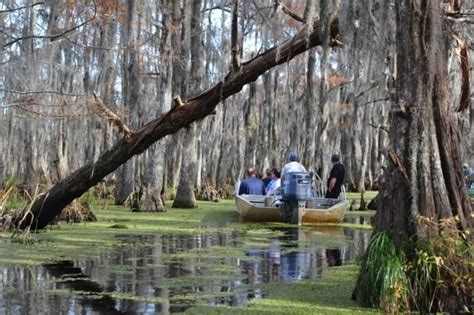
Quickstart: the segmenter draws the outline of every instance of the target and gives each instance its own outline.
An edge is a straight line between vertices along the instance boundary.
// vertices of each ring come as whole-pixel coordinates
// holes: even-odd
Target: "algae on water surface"
[[[355,266],[344,266],[354,259],[369,238],[367,232],[346,227],[297,227],[284,224],[244,224],[239,221],[233,202],[225,201],[220,203],[200,202],[198,209],[172,209],[164,213],[132,213],[126,208],[110,205],[96,207],[97,222],[78,224],[62,224],[32,235],[33,244],[13,243],[7,234],[1,235],[0,266],[8,277],[0,279],[0,312],[7,302],[30,312],[32,307],[51,309],[54,299],[61,299],[71,312],[81,312],[86,309],[100,311],[97,307],[105,304],[111,311],[150,313],[164,311],[197,313],[201,311],[222,313],[235,312],[257,313],[268,312],[275,307],[284,312],[306,313],[312,309],[324,312],[351,312],[359,310],[346,293],[352,289]],[[59,276],[43,263],[65,260],[80,274],[75,276],[70,274]],[[23,278],[44,279],[33,288],[27,285],[36,281],[21,281],[17,272],[28,265],[29,272],[21,272]],[[35,306],[26,306],[24,301],[33,301],[40,291],[44,298]],[[78,283],[90,285],[93,291],[78,289]],[[110,228],[125,225],[128,229]],[[71,302],[78,299],[82,300],[81,304]]]

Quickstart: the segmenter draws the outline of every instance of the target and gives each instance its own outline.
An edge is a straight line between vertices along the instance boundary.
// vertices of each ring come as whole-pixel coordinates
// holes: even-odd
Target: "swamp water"
[[[182,312],[196,305],[226,305],[231,307],[246,306],[252,299],[266,299],[265,283],[296,282],[305,279],[323,279],[326,268],[342,265],[357,258],[369,243],[370,231],[335,226],[301,227],[282,225],[257,225],[228,222],[218,225],[199,225],[200,233],[127,234],[126,230],[114,236],[114,245],[101,250],[94,259],[76,259],[29,265],[0,266],[0,314],[87,314],[104,313],[111,314],[136,313],[145,314]]]

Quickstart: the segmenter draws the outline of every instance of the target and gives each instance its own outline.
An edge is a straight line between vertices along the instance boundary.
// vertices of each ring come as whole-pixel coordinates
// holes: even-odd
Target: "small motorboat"
[[[346,200],[344,188],[342,185],[342,199],[338,199],[324,198],[325,192],[324,185],[320,177],[316,175],[316,189],[313,191],[311,176],[308,172],[292,172],[287,175],[282,184],[281,189],[277,190],[274,195],[265,196],[263,195],[237,195],[237,186],[235,198],[237,209],[241,217],[244,222],[288,222],[298,224],[337,223],[341,223],[346,210],[350,207],[350,203]]]
[[[236,195],[235,198],[237,209],[241,217],[244,222],[286,222],[289,220],[284,216],[283,205],[274,196],[252,195]],[[298,224],[329,223],[341,223],[345,213],[350,205],[349,201],[345,200],[316,197],[314,197],[304,202],[300,202],[298,208]]]

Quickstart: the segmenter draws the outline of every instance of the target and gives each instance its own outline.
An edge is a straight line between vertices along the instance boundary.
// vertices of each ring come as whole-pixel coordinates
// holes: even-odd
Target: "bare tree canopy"
[[[14,223],[20,228],[32,227],[36,229],[42,229],[61,212],[63,208],[73,200],[81,195],[136,154],[140,154],[155,142],[167,135],[172,134],[198,120],[212,114],[219,102],[240,91],[245,84],[255,81],[264,72],[279,64],[289,61],[297,55],[321,43],[321,27],[316,24],[310,34],[305,27],[293,37],[280,45],[272,48],[246,62],[242,63],[237,72],[233,71],[229,72],[222,81],[198,95],[187,100],[182,104],[176,103],[171,110],[146,124],[135,132],[123,138],[112,147],[100,154],[97,160],[88,163],[57,183],[54,187],[38,198],[28,212],[19,213]],[[331,23],[331,36],[336,39],[338,32],[337,19]]]

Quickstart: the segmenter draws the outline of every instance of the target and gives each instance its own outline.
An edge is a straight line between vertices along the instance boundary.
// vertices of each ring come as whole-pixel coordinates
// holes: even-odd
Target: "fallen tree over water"
[[[48,225],[66,206],[134,156],[143,152],[154,143],[167,135],[172,134],[196,121],[203,119],[214,112],[219,102],[240,91],[244,85],[254,81],[267,70],[289,61],[296,56],[314,47],[323,44],[323,34],[321,25],[316,23],[309,32],[308,27],[303,27],[295,36],[241,64],[239,68],[233,70],[226,75],[224,79],[200,94],[182,102],[176,99],[173,108],[159,117],[147,123],[137,130],[125,133],[124,137],[110,148],[100,154],[97,160],[91,161],[55,184],[52,188],[37,198],[31,208],[18,212],[13,222],[16,227],[22,229],[31,228],[32,230],[41,229]],[[337,19],[331,22],[330,36],[332,45],[338,45],[337,36],[339,32]],[[93,102],[101,102],[96,97]]]

